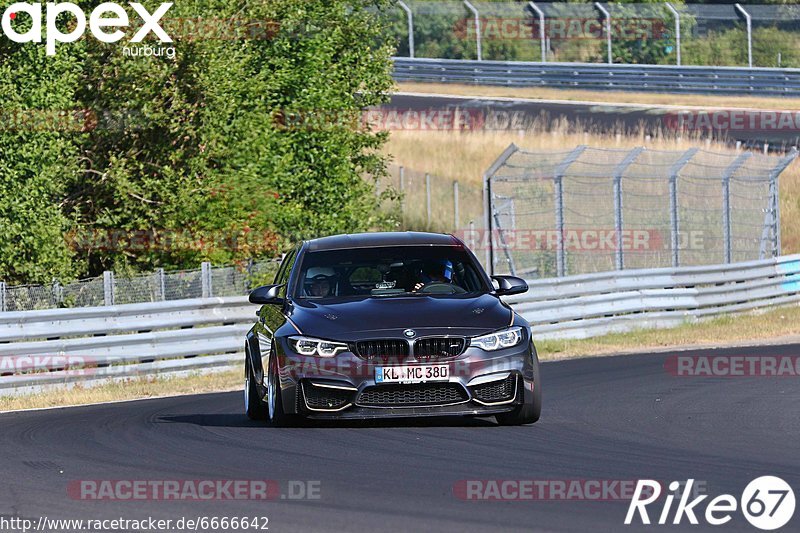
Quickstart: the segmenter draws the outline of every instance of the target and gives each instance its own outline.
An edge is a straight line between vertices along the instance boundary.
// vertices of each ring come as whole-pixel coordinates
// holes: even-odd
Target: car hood
[[[512,310],[496,297],[488,294],[483,294],[476,297],[445,297],[423,296],[379,298],[369,298],[362,300],[331,303],[320,303],[308,301],[295,302],[288,316],[302,334],[334,340],[351,341],[385,336],[389,338],[402,337],[405,329],[415,329],[416,336],[437,335],[455,335],[474,336],[497,330],[510,325],[512,320]]]

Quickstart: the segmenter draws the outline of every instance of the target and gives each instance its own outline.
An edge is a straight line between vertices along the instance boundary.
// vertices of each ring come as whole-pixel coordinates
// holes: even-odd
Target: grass
[[[624,102],[633,104],[674,105],[781,110],[800,110],[800,99],[794,98],[763,97],[755,96],[725,96],[607,91],[568,90],[536,87],[500,87],[454,84],[426,83],[412,83],[398,83],[398,90],[405,92],[430,93],[470,96],[480,96],[579,101],[607,102],[611,104]]]
[[[464,132],[420,130],[392,131],[384,151],[391,156],[393,163],[407,168],[431,173],[435,179],[444,183],[443,188],[450,187],[453,179],[479,192],[473,194],[475,206],[463,204],[461,211],[480,221],[482,209],[480,190],[483,173],[512,141],[523,149],[562,152],[582,144],[599,148],[631,148],[639,146],[660,150],[685,150],[698,146],[708,150],[733,153],[734,149],[724,144],[709,141],[696,137],[630,135],[592,131],[581,131],[579,125],[564,122],[551,131],[544,131],[536,126],[526,131],[517,132],[501,131],[480,131]],[[780,201],[783,254],[800,252],[800,182],[800,163],[796,160],[780,176]],[[452,230],[449,226],[438,230]]]
[[[76,405],[177,395],[224,391],[229,391],[241,388],[243,381],[243,369],[237,368],[218,372],[203,374],[196,373],[185,377],[175,377],[165,376],[136,378],[107,383],[93,387],[85,387],[77,385],[73,388],[62,390],[57,394],[48,394],[34,393],[15,396],[0,396],[0,412],[26,409]]]
[[[669,347],[676,348],[706,345],[719,345],[719,339],[725,339],[726,343],[760,342],[764,340],[800,335],[800,304],[744,314],[731,315],[669,329],[635,331],[621,334],[612,334],[583,340],[539,341],[537,346],[541,360],[548,361],[561,359],[633,352],[640,353],[664,349]],[[0,411],[87,404],[94,403],[187,394],[241,390],[242,382],[242,368],[217,373],[184,377],[166,377],[134,379],[106,384],[91,388],[77,387],[54,394],[32,394],[16,396],[0,396]]]

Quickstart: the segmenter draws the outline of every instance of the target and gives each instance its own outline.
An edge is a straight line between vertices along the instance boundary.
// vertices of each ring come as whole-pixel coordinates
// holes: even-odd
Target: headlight
[[[295,352],[301,355],[308,356],[333,357],[340,352],[348,350],[348,345],[344,343],[335,342],[308,337],[295,336],[288,339],[290,345]]]
[[[487,335],[471,338],[470,346],[476,346],[486,351],[492,351],[515,346],[521,343],[523,338],[522,327],[513,327]]]

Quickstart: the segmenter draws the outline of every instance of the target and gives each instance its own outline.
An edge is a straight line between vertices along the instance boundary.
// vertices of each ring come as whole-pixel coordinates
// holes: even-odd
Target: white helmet
[[[306,272],[306,279],[312,279],[318,276],[322,275],[328,277],[333,277],[337,274],[335,272],[332,268],[326,267],[310,267]]]

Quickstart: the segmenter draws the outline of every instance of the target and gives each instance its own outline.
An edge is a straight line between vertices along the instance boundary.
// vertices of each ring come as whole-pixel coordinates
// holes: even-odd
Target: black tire
[[[532,424],[538,421],[541,415],[542,399],[542,394],[538,356],[534,346],[533,351],[532,362],[534,381],[534,387],[533,398],[531,402],[521,404],[512,411],[495,415],[498,424],[503,425],[519,425]],[[523,394],[524,399],[524,382],[520,379],[518,385],[519,389],[517,394]]]
[[[297,415],[286,414],[283,407],[282,394],[280,388],[280,381],[277,377],[277,359],[270,354],[269,367],[267,379],[272,382],[275,392],[275,399],[274,408],[270,422],[273,427],[290,427],[296,425],[300,422],[300,417]],[[266,412],[270,413],[268,407]]]
[[[245,363],[245,411],[248,417],[252,420],[263,421],[268,419],[268,409],[266,404],[261,400],[252,370],[248,353]]]

